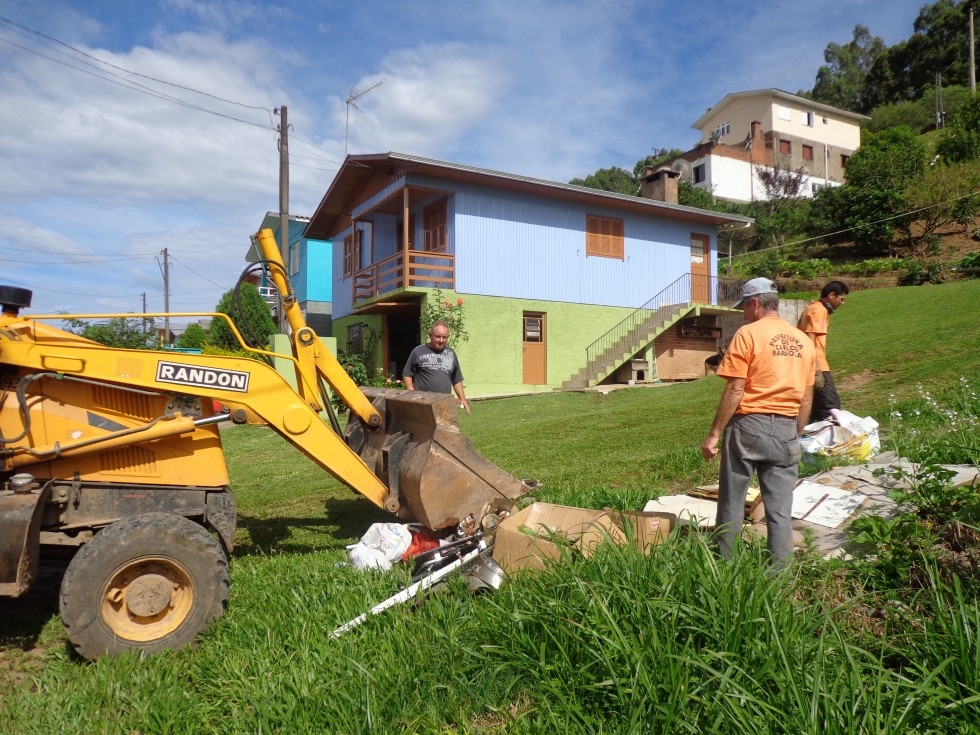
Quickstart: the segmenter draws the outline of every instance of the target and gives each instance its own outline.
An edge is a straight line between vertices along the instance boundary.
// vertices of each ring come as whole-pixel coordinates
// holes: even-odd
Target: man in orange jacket
[[[840,281],[831,281],[825,285],[821,292],[820,299],[809,304],[799,319],[798,328],[802,331],[815,343],[817,363],[814,386],[814,396],[809,423],[831,419],[831,409],[841,409],[841,403],[826,355],[826,345],[830,315],[843,304],[849,291],[848,286]]]
[[[710,461],[722,451],[716,524],[718,552],[729,559],[745,520],[745,501],[751,476],[757,472],[766,514],[768,548],[773,566],[782,566],[792,554],[791,509],[801,453],[799,439],[810,413],[816,362],[814,345],[806,335],[779,316],[777,286],[768,278],[755,278],[746,283],[734,308],[741,308],[747,323],[736,332],[716,373],[727,380],[711,429],[701,446],[702,457]]]

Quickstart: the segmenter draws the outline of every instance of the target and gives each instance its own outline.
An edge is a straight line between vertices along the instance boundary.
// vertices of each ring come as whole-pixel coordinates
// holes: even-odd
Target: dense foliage
[[[66,330],[70,332],[107,346],[134,349],[152,349],[158,346],[159,338],[153,318],[132,316],[132,318],[116,317],[103,322],[93,323],[77,319],[66,319]]]
[[[944,85],[966,85],[969,76],[968,59],[969,8],[972,4],[976,13],[976,0],[940,0],[923,6],[913,24],[914,32],[909,38],[890,47],[886,46],[880,37],[872,36],[868,27],[859,24],[855,27],[851,41],[844,45],[829,43],[825,51],[826,64],[818,70],[811,96],[818,101],[866,114],[877,107],[921,99],[927,90],[933,89],[938,77]]]
[[[278,331],[272,317],[270,308],[252,283],[243,282],[223,295],[215,309],[219,313],[228,315],[234,323],[239,332],[251,347],[265,348],[268,344],[270,336]],[[209,343],[226,350],[240,350],[240,343],[225,320],[216,318],[211,325]]]
[[[191,322],[180,337],[179,346],[183,348],[198,349],[202,348],[208,339],[208,334],[200,324]]]

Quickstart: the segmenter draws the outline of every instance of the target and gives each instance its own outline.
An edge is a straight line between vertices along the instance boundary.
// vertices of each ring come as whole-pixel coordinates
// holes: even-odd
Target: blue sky
[[[773,87],[792,92],[811,88],[828,42],[846,43],[859,23],[891,45],[909,37],[923,0],[773,0],[767,3],[717,0],[416,0],[285,0],[266,3],[226,0],[0,0],[0,283],[33,289],[32,313],[138,311],[163,310],[162,250],[170,254],[171,310],[210,311],[243,270],[248,243],[267,211],[279,211],[276,107],[287,105],[290,128],[290,212],[308,217],[324,194],[345,154],[396,151],[562,182],[617,164],[629,169],[655,147],[690,149],[699,138],[691,123],[730,92]],[[375,86],[356,99],[357,110],[345,103],[349,95]]]

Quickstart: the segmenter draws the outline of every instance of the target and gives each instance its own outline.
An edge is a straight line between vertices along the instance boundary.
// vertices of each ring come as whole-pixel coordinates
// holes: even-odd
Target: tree
[[[653,167],[682,155],[685,152],[679,149],[654,148],[652,154],[644,158],[637,161],[633,168],[633,176],[639,188],[639,183],[643,176],[644,170],[648,167]]]
[[[945,84],[966,85],[968,78],[968,1],[957,3],[952,0],[940,0],[935,3],[923,6],[914,23],[914,33],[910,38],[884,50],[874,61],[865,80],[865,111],[880,105],[920,99],[926,90],[934,87],[938,73]]]
[[[207,339],[208,335],[200,324],[193,323],[188,326],[180,337],[179,346],[183,348],[198,349],[202,348]]]
[[[678,183],[678,203],[682,205],[692,207],[709,210],[726,212],[730,209],[725,203],[717,201],[714,197],[712,193],[687,181],[681,180]]]
[[[638,195],[639,189],[637,182],[624,168],[614,166],[609,168],[601,169],[583,179],[577,178],[570,180],[570,184],[592,188],[604,191],[628,195]]]
[[[770,215],[777,211],[785,201],[801,197],[809,174],[804,166],[794,170],[776,163],[772,168],[764,167],[757,168],[756,172],[765,193],[765,205]]]
[[[959,110],[952,123],[937,143],[936,148],[937,153],[948,163],[958,163],[975,160],[980,157],[980,97],[974,97]]]
[[[828,44],[824,52],[824,60],[828,63],[819,68],[811,95],[813,99],[839,108],[864,112],[871,109],[865,96],[865,80],[874,63],[886,48],[883,38],[872,36],[867,26],[856,25],[853,31],[852,40],[844,45],[833,43]]]
[[[904,196],[904,209],[915,212],[915,220],[919,226],[918,243],[927,242],[941,229],[953,224],[967,225],[980,210],[980,196],[975,195],[980,185],[980,161],[973,160],[948,166],[931,166],[921,180],[909,187]]]
[[[901,126],[876,133],[864,132],[860,146],[847,162],[845,173],[846,183],[856,187],[904,192],[908,185],[922,177],[928,160],[928,151],[915,133],[907,127]]]
[[[599,170],[583,179],[575,178],[568,182],[573,185],[583,186],[609,192],[635,196],[639,196],[641,192],[640,185],[645,167],[655,166],[680,155],[684,152],[677,149],[653,148],[653,154],[637,161],[633,168],[632,174],[624,169],[616,166]]]
[[[920,99],[876,106],[870,113],[872,119],[866,128],[870,131],[877,132],[893,127],[905,125],[921,134],[937,127],[936,110],[936,99],[937,93],[935,88],[929,88]],[[959,110],[973,97],[967,86],[943,86],[942,91],[942,108],[944,125],[949,125],[954,121]]]
[[[244,338],[253,347],[264,348],[268,345],[270,336],[278,331],[269,307],[253,284],[244,282],[223,295],[215,309],[216,312],[228,315]],[[210,335],[210,344],[226,350],[240,350],[241,346],[225,320],[216,318],[211,324]]]
[[[66,331],[111,347],[134,349],[151,349],[157,346],[158,339],[154,321],[151,317],[135,317],[131,318],[116,317],[101,323],[91,323],[78,319],[66,319],[67,325]]]

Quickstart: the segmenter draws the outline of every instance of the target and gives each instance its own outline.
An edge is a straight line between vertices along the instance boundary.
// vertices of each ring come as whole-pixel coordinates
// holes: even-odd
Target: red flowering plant
[[[445,321],[451,330],[447,345],[454,348],[468,341],[469,336],[464,323],[464,299],[458,296],[454,302],[444,296],[440,288],[429,293],[427,298],[422,304],[420,315],[420,333],[425,341],[433,324],[437,321]]]

